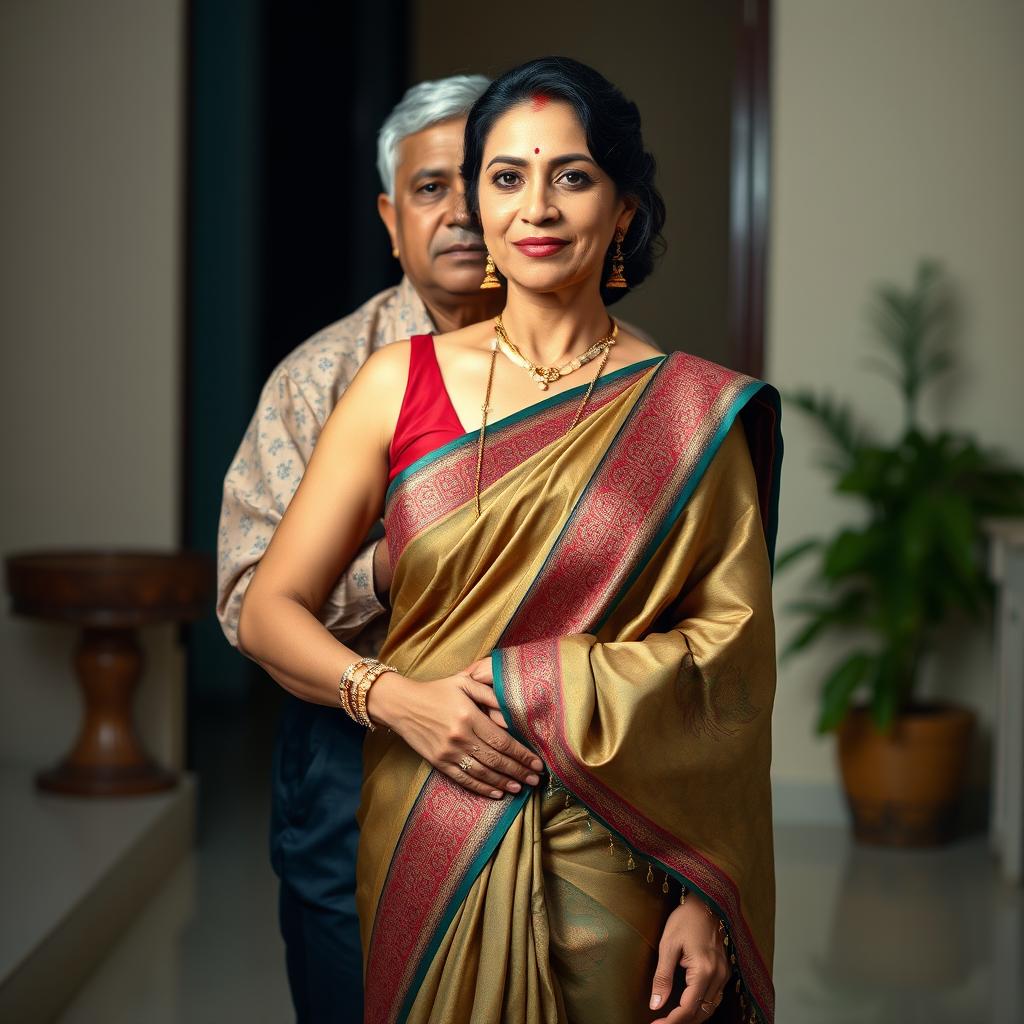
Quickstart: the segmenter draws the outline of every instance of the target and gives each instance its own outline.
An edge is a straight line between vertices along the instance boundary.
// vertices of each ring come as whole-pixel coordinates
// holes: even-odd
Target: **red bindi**
[[[540,150],[538,147],[535,147],[534,152],[535,154],[539,154]]]
[[[550,100],[549,96],[543,93],[535,93],[531,99],[531,106],[534,111],[539,111],[543,109]]]

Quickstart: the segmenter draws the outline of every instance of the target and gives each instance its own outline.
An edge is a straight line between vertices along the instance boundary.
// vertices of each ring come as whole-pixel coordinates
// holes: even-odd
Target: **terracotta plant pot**
[[[955,837],[961,798],[976,715],[967,708],[946,704],[918,704],[898,716],[891,735],[879,733],[865,708],[853,708],[837,729],[839,763],[856,839],[865,843],[890,846],[931,846],[943,844]]]

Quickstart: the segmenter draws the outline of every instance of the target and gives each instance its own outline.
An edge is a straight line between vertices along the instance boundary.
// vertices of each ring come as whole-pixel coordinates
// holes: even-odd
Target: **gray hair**
[[[398,145],[405,138],[438,123],[456,117],[465,116],[491,82],[483,75],[456,75],[447,78],[419,83],[409,88],[384,122],[378,134],[378,148],[377,165],[384,191],[394,201],[394,182]]]

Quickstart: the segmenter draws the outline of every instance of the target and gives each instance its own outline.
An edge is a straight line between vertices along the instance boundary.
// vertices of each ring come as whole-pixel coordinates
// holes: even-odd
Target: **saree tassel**
[[[566,791],[564,802],[564,806],[566,809],[570,807],[572,798],[570,793]]]
[[[608,852],[610,856],[614,856],[614,842],[612,834],[609,831],[608,837],[609,843]]]
[[[628,856],[627,865],[627,870],[633,871],[636,866],[631,849]]]
[[[647,884],[653,883],[654,877],[651,865],[649,863],[646,879]]]
[[[666,871],[664,878],[662,886],[662,892],[666,894],[669,892],[669,886],[668,875]]]
[[[686,900],[687,888],[684,884],[681,887],[680,906],[684,906]]]

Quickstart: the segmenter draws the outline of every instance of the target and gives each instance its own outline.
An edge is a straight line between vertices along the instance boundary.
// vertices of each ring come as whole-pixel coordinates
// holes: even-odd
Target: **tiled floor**
[[[776,834],[778,915],[775,966],[778,1024],[1019,1024],[1024,1018],[1024,895],[1001,884],[980,835],[938,850],[907,852],[853,845],[844,829],[779,825]],[[199,733],[200,811],[199,850],[182,865],[61,1017],[61,1024],[216,1024],[284,1022],[292,1019],[276,922],[275,881],[267,863],[265,835],[267,762],[271,739],[266,714],[249,720],[210,716]]]

